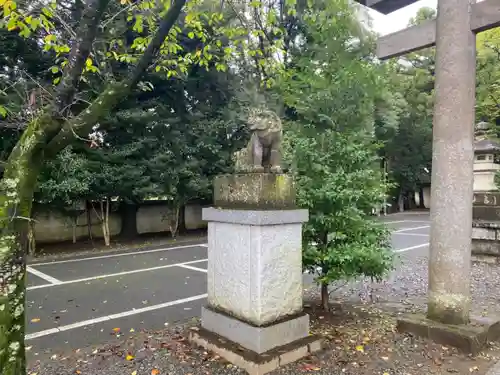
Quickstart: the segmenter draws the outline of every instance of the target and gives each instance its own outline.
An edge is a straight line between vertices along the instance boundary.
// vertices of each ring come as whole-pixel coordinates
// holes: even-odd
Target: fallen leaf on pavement
[[[322,369],[314,365],[310,364],[304,364],[302,369],[308,371],[318,371]]]
[[[32,324],[33,323],[37,323],[40,322],[41,319],[39,318],[35,318],[31,319]]]
[[[357,347],[356,345],[356,351],[363,353],[364,353],[364,347],[362,345],[358,345]]]
[[[153,369],[151,372],[151,375],[159,375],[160,373],[161,372],[157,369]]]
[[[126,356],[126,360],[129,361],[133,360],[134,358],[135,357],[129,354]]]
[[[116,332],[120,332],[120,328],[113,328],[113,331]]]
[[[130,374],[133,375],[137,375],[137,371],[134,371]]]

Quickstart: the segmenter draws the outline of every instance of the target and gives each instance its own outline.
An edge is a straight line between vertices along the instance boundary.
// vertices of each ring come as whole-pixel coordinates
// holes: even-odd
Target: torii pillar
[[[471,293],[470,287],[474,141],[475,105],[476,33],[500,26],[500,0],[486,0],[476,4],[476,0],[438,0],[438,12],[437,19],[379,38],[376,55],[382,60],[436,45],[435,91],[431,192],[431,228],[429,266],[428,305],[427,316],[409,316],[400,320],[398,326],[400,330],[409,331],[445,344],[457,346],[468,352],[477,352],[482,345],[493,339],[491,332],[498,331],[499,324],[492,320],[482,321],[478,324],[470,324]],[[359,0],[361,4],[388,14],[418,0]]]

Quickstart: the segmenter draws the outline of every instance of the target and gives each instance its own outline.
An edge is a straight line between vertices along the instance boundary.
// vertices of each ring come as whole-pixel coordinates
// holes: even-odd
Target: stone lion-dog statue
[[[235,168],[235,172],[247,172],[260,173],[265,172],[282,173],[281,158],[282,124],[281,120],[277,114],[271,110],[260,108],[253,108],[249,110],[248,123],[249,128],[252,133],[247,146],[234,154]]]

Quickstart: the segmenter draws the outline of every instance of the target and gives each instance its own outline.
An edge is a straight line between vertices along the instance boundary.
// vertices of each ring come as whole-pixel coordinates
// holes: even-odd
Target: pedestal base
[[[226,360],[248,372],[251,375],[263,375],[275,370],[280,367],[301,359],[322,349],[322,340],[315,336],[310,336],[281,347],[279,347],[267,352],[259,354],[238,345],[238,344],[202,328],[192,328],[189,337],[190,342],[215,353]]]
[[[398,319],[397,326],[398,331],[410,333],[420,337],[426,338],[440,344],[455,347],[467,354],[477,355],[488,342],[496,341],[500,339],[500,319],[488,317],[475,317],[471,318],[471,323],[467,325],[448,325],[427,319],[423,314],[410,314]]]
[[[308,337],[309,333],[309,315],[302,313],[265,326],[258,327],[214,310],[209,307],[202,308],[202,327],[206,330],[214,333],[230,340],[247,349],[259,354],[269,351],[277,347],[283,346],[304,338]]]

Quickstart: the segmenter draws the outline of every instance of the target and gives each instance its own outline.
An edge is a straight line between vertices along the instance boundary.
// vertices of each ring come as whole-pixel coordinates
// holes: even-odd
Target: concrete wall
[[[60,213],[39,206],[34,216],[35,221],[34,228],[34,232],[37,243],[54,243],[67,241],[71,241],[73,237],[73,227],[71,218]],[[139,234],[148,233],[152,233],[169,232],[167,222],[162,220],[165,215],[169,215],[171,212],[166,204],[149,204],[139,207],[137,214],[137,230]],[[184,225],[187,230],[193,230],[206,228],[207,224],[202,220],[201,216],[202,206],[194,204],[188,205],[183,208]],[[87,218],[86,213],[82,213],[78,218],[76,230],[76,235],[77,239],[83,239],[88,237]],[[118,213],[112,212],[109,218],[109,227],[111,236],[116,236],[121,232],[122,219]],[[102,231],[100,222],[96,214],[91,211],[92,234],[94,238],[103,238]]]
[[[41,209],[35,213],[34,218],[35,222],[34,227],[35,240],[40,243],[45,243],[71,241],[73,237],[73,230],[72,219],[68,216],[63,215],[62,213]],[[88,238],[87,214],[83,213],[77,218],[76,235],[77,239]],[[100,221],[95,213],[91,211],[91,228],[93,238],[102,238],[103,236]],[[121,227],[121,219],[119,215],[112,213],[109,218],[109,227],[111,236],[119,234]]]

